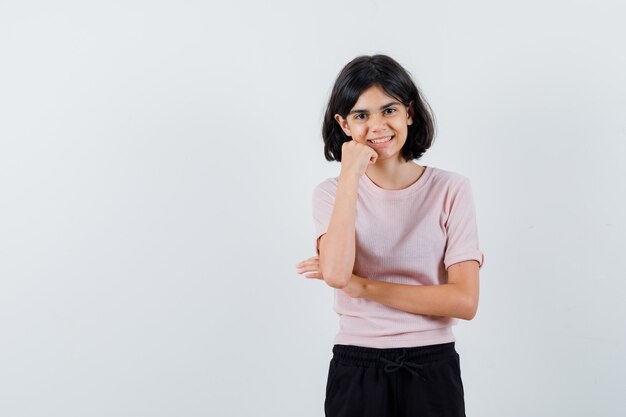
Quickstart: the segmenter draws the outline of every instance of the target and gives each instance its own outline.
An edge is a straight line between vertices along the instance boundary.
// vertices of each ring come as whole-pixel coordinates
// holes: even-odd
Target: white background
[[[623,267],[626,201],[623,182],[626,133],[626,69],[624,7],[617,1],[432,2],[332,1],[236,2],[134,1],[92,2],[0,1],[0,416],[323,416],[324,387],[338,318],[332,309],[333,290],[318,280],[309,280],[295,272],[295,263],[314,255],[311,195],[314,185],[339,173],[340,164],[324,160],[320,121],[335,78],[343,66],[357,55],[388,54],[410,71],[433,109],[439,125],[435,144],[419,162],[468,175],[475,194],[481,248],[485,254],[478,316],[455,326],[468,416],[615,416],[623,407],[626,341]]]

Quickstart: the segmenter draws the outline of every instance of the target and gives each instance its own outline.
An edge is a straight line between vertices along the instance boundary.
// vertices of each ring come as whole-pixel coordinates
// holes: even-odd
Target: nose
[[[387,121],[386,121],[384,116],[383,116],[382,112],[380,112],[375,114],[370,117],[369,124],[370,130],[375,131],[373,132],[381,131],[385,131],[387,126]]]

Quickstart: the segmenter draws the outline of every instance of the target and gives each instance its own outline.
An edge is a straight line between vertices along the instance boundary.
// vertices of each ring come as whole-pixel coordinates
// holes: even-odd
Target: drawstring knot
[[[406,349],[403,348],[402,354],[396,359],[400,362],[395,362],[382,357],[379,359],[386,364],[384,367],[384,371],[388,373],[394,372],[403,367],[413,374],[419,377],[424,381],[427,379],[417,370],[423,369],[425,365],[418,364],[403,360],[406,356]]]

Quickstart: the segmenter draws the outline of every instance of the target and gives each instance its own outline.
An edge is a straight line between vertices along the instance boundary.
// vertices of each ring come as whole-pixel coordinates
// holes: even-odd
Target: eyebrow
[[[396,101],[392,102],[390,102],[380,107],[380,110],[382,110],[388,107],[401,104],[400,102]],[[347,114],[350,115],[356,113],[368,113],[369,111],[365,109],[354,109],[356,110],[352,110]]]

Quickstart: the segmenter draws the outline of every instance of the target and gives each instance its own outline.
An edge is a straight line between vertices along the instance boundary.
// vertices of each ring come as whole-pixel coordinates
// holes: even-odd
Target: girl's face
[[[345,119],[340,115],[336,113],[335,118],[347,136],[351,136],[353,140],[371,147],[378,153],[378,159],[387,159],[391,157],[399,158],[400,151],[406,141],[409,126],[413,123],[412,115],[407,112],[407,108],[395,98],[388,96],[379,86],[373,86],[363,92]],[[379,139],[393,136],[390,141],[378,144],[371,141],[371,139]]]

